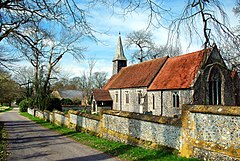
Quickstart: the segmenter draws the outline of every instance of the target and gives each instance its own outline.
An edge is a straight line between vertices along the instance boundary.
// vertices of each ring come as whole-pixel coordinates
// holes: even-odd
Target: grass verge
[[[0,114],[2,112],[6,112],[12,110],[14,108],[7,106],[0,106]]]
[[[164,147],[162,147],[156,150],[148,149],[136,146],[128,145],[118,142],[111,141],[91,135],[87,133],[77,132],[64,127],[58,126],[37,118],[25,112],[20,113],[20,114],[45,127],[56,131],[81,143],[106,153],[124,160],[135,161],[149,161],[153,160],[166,161],[173,161],[171,160],[178,161],[195,161],[198,159],[189,159],[178,156],[174,150]]]
[[[4,123],[2,122],[0,122],[0,160],[3,161],[7,160],[8,153],[7,150],[7,132],[3,127]]]

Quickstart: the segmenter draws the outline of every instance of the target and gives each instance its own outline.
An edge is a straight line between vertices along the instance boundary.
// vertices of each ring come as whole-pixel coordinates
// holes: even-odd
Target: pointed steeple
[[[117,46],[116,50],[115,55],[112,61],[113,63],[113,75],[118,73],[121,69],[122,67],[126,67],[127,65],[127,60],[124,54],[122,43],[121,38],[120,31],[119,34]]]
[[[119,33],[118,42],[116,50],[115,55],[113,59],[113,61],[120,60],[127,60],[124,54],[122,43],[121,39],[121,35],[119,31]]]

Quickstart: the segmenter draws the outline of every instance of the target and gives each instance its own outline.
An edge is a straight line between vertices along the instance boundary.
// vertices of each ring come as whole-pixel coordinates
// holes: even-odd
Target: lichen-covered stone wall
[[[142,146],[149,146],[154,148],[158,145],[162,145],[176,149],[180,149],[181,139],[180,141],[181,132],[181,128],[179,125],[180,120],[176,119],[157,116],[144,115],[125,112],[104,111],[103,114],[102,124],[101,130],[102,128],[102,136],[105,138],[110,139],[132,144],[138,144]]]
[[[180,155],[186,157],[196,157],[205,160],[240,160],[240,107],[234,106],[215,106],[193,105],[183,105],[181,118],[173,118],[161,116],[147,115],[138,113],[113,110],[103,110],[99,116],[77,112],[72,110],[69,111],[68,115],[64,115],[63,113],[56,111],[53,112],[33,110],[27,109],[30,114],[35,114],[35,116],[52,122],[59,125],[65,125],[70,128],[91,133],[107,139],[119,141],[130,144],[133,144],[153,148],[157,148],[162,145],[177,149],[180,151]]]
[[[96,135],[98,135],[100,132],[100,117],[98,116],[87,114],[80,113],[76,111],[70,110],[72,111],[69,111],[69,125],[72,129],[76,129],[77,130],[90,132]]]
[[[68,123],[69,119],[68,116],[65,116],[64,113],[59,112],[55,111],[54,112],[54,123],[61,126],[65,126],[68,127]]]
[[[40,111],[36,110],[35,113],[35,117],[37,117],[43,119],[44,119],[44,116],[42,111]]]
[[[181,154],[184,156],[191,157],[191,156],[206,160],[240,160],[240,107],[232,106],[202,106],[198,105],[196,106],[185,106],[183,112],[182,120],[183,128],[183,138],[181,150]]]
[[[34,109],[28,108],[27,111],[28,113],[34,116]]]

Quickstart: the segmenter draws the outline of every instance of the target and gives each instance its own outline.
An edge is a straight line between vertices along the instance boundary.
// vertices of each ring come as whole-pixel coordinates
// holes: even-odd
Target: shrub
[[[16,104],[19,105],[19,103],[23,100],[25,99],[23,98],[16,98]]]
[[[46,107],[45,109],[49,111],[53,111],[54,109],[60,111],[62,111],[62,108],[60,99],[56,98],[48,98],[47,102]]]
[[[35,99],[33,98],[29,98],[28,101],[28,107],[32,109],[34,108],[35,104]]]
[[[81,105],[81,100],[79,99],[74,99],[73,102],[74,105]]]
[[[61,104],[64,105],[73,105],[73,101],[71,99],[67,98],[63,98],[61,101]]]
[[[20,112],[27,112],[27,108],[29,107],[29,103],[27,99],[22,100],[19,104],[19,108]]]

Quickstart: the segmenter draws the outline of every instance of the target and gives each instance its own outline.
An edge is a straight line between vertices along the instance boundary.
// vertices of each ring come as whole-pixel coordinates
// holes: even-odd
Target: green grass
[[[7,106],[0,106],[0,114],[2,112],[6,112],[12,110],[14,108]]]
[[[156,150],[148,149],[136,146],[128,145],[118,142],[111,141],[91,135],[87,133],[77,132],[73,130],[52,124],[43,120],[37,118],[25,112],[20,114],[30,119],[43,126],[56,131],[77,141],[81,143],[109,154],[117,157],[124,160],[139,161],[149,161],[153,160],[166,161],[186,161],[190,160],[193,161],[198,159],[189,159],[178,156],[174,150],[164,147],[162,147]]]
[[[0,122],[0,159],[1,161],[3,160],[7,160],[7,156],[10,154],[7,152],[7,139],[8,137],[7,132],[4,128],[4,123],[2,122]],[[2,112],[6,112],[11,110],[14,108],[7,106],[0,106],[0,113]]]
[[[7,133],[5,129],[3,127],[4,123],[3,125],[3,122],[0,122],[0,159],[1,161],[6,160],[9,153],[7,151]]]

